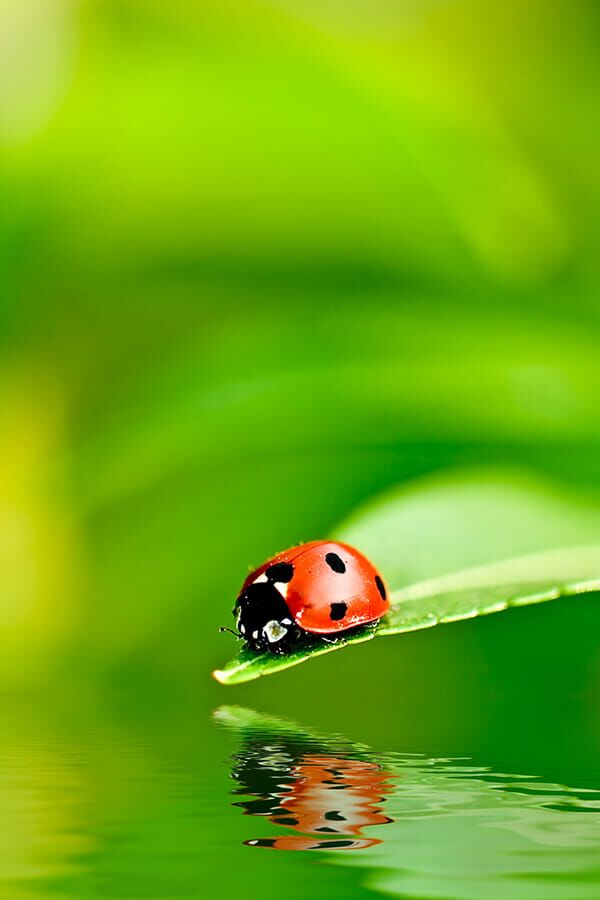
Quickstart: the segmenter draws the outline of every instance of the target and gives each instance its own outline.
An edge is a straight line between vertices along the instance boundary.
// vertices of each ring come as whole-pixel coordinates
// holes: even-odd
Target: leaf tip
[[[216,669],[212,671],[212,675],[215,680],[221,684],[225,685],[228,684],[228,675],[226,670]]]

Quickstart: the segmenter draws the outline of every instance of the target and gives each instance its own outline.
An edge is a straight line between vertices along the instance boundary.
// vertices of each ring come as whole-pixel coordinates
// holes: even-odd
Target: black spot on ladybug
[[[330,552],[325,555],[325,560],[328,565],[334,572],[342,574],[346,571],[346,566],[344,562],[339,555],[334,552]]]
[[[375,577],[375,581],[378,591],[384,601],[386,598],[386,592],[385,587],[381,578],[378,574]]]
[[[334,834],[338,833],[336,829],[325,826],[320,826],[322,827],[315,828],[315,832],[326,833],[334,833]]]
[[[294,568],[291,563],[281,562],[282,563],[277,563],[267,568],[265,573],[269,581],[272,581],[278,583],[287,583],[292,579],[294,572]]]
[[[287,818],[280,818],[277,820],[277,824],[291,826],[295,826],[299,824],[297,819],[291,817]]]
[[[251,840],[244,842],[246,845],[264,847],[271,848],[275,846],[276,840],[275,838],[270,839],[264,838],[266,839],[261,839]]]
[[[330,606],[330,619],[333,621],[338,621],[344,618],[346,614],[347,610],[347,604],[343,603],[331,603]]]
[[[346,821],[345,817],[341,815],[340,811],[334,810],[326,812],[323,818],[328,821]]]

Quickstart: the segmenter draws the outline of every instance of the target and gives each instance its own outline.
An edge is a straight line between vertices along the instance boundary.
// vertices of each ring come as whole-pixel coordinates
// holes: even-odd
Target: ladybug
[[[349,545],[331,541],[316,541],[294,547],[281,553],[264,563],[246,578],[233,610],[237,629],[236,636],[243,639],[252,650],[282,655],[287,653],[298,643],[310,636],[321,636],[326,640],[380,619],[389,608],[386,586],[379,572],[364,555]]]

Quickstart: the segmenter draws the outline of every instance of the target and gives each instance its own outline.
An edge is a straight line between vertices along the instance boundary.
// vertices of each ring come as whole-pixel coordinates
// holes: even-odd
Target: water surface
[[[534,770],[501,771],[484,759],[443,757],[396,748],[380,748],[241,707],[221,707],[213,711],[175,713],[168,722],[160,715],[61,717],[31,709],[6,716],[0,734],[0,806],[3,822],[0,856],[0,896],[12,900],[48,900],[52,898],[262,898],[351,898],[391,896],[409,898],[557,900],[595,900],[600,894],[600,794],[597,783],[555,783]]]

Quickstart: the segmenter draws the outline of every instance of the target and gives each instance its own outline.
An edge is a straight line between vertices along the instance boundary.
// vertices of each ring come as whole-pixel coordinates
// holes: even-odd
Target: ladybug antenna
[[[228,632],[234,635],[236,638],[241,639],[242,635],[238,632],[233,630],[230,628],[223,626],[222,625],[219,629],[220,632]]]

